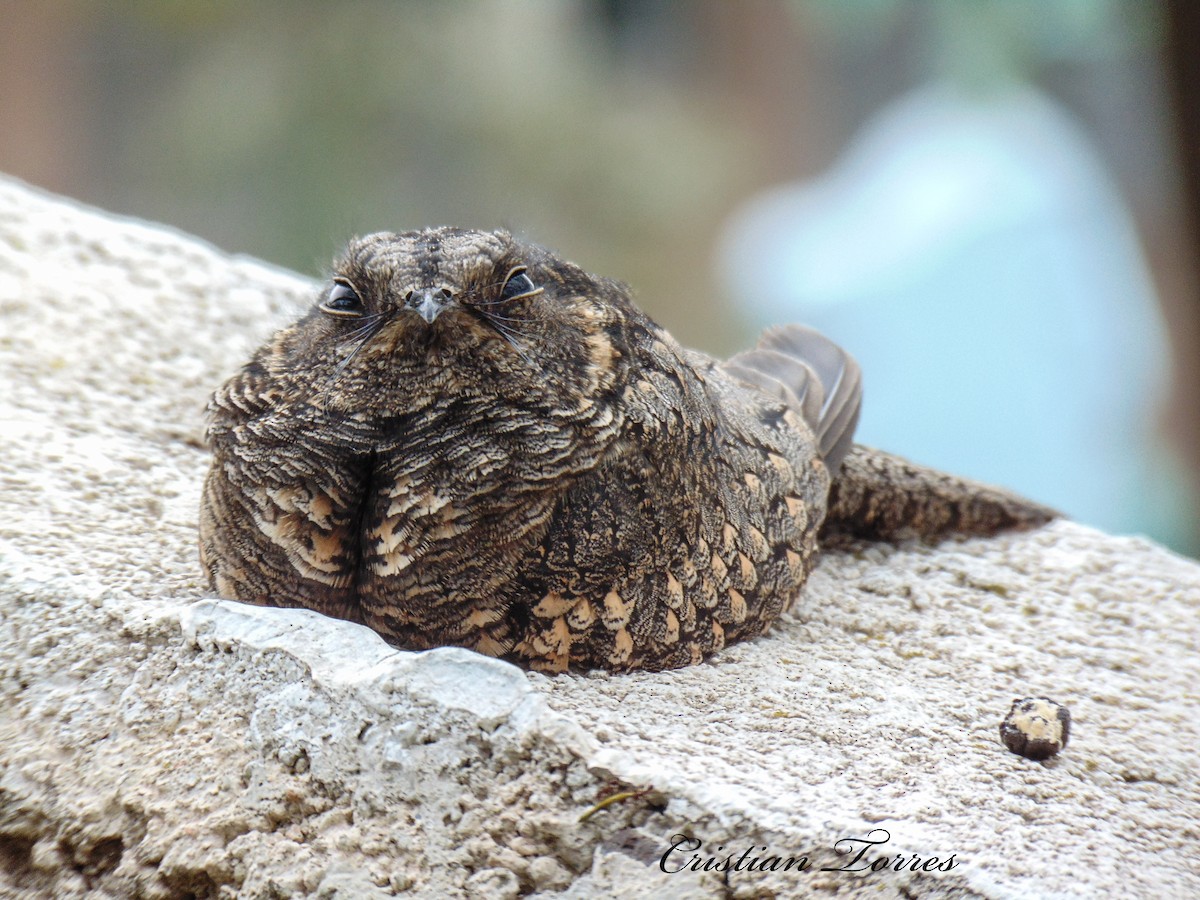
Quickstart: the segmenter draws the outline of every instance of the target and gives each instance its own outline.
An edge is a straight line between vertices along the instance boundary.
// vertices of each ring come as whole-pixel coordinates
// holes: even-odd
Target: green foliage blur
[[[317,275],[351,234],[443,224],[508,229],[561,251],[586,268],[632,283],[646,308],[669,319],[681,338],[721,345],[725,314],[704,270],[711,232],[746,184],[744,158],[755,151],[748,136],[725,128],[720,106],[651,72],[628,69],[603,22],[587,4],[538,2],[419,2],[275,0],[205,3],[180,1],[121,4],[104,13],[91,12],[100,81],[97,110],[107,121],[97,203],[164,221],[206,237],[223,246]]]

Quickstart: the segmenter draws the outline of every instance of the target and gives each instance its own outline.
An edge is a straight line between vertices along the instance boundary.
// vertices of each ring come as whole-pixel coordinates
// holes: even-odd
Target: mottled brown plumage
[[[723,363],[684,348],[633,306],[625,288],[505,234],[439,229],[401,234],[377,234],[352,242],[311,312],[270,340],[212,399],[209,433],[214,459],[203,493],[200,536],[203,567],[219,595],[252,603],[304,607],[369,625],[398,647],[461,645],[538,668],[664,669],[696,663],[726,644],[762,633],[796,597],[814,562],[818,539],[981,533],[1041,523],[1051,514],[1023,501],[850,444],[861,394],[854,360],[815,332],[795,326],[769,331],[757,348]]]

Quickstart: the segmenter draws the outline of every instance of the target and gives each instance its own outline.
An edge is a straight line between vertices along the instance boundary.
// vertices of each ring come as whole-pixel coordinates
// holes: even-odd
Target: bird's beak
[[[447,289],[425,288],[412,291],[406,299],[405,306],[417,312],[427,324],[431,324],[450,303],[451,295]]]

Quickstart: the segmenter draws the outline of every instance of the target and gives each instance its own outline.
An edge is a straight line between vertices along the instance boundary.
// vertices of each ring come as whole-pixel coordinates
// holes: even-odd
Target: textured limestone
[[[366,630],[299,611],[264,610],[206,598],[195,558],[197,493],[208,460],[201,438],[206,394],[306,298],[310,282],[154,226],[120,220],[0,181],[0,897],[375,897],[411,891],[427,896],[687,896],[1056,897],[1200,895],[1200,567],[1150,544],[1061,523],[1032,534],[930,546],[870,547],[825,558],[793,614],[766,638],[726,650],[712,664],[657,675],[540,677],[454,648],[415,655],[394,650]],[[996,729],[1015,697],[1044,695],[1071,706],[1072,742],[1055,760],[1037,764],[1005,751]],[[657,864],[676,833],[703,840],[702,856],[809,856],[808,871],[662,872]],[[867,856],[955,858],[944,874],[817,872],[846,863],[832,851],[839,838],[861,837],[883,828],[892,838]],[[609,793],[623,798],[580,819]]]

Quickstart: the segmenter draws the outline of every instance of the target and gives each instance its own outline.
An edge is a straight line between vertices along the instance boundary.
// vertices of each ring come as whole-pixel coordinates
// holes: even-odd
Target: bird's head
[[[368,403],[387,415],[438,395],[492,398],[550,408],[594,403],[617,388],[628,357],[627,326],[638,314],[620,283],[592,276],[540,247],[519,241],[507,233],[442,228],[400,233],[378,233],[352,240],[336,264],[311,311],[275,340],[272,364],[310,382],[314,406],[355,414]]]

